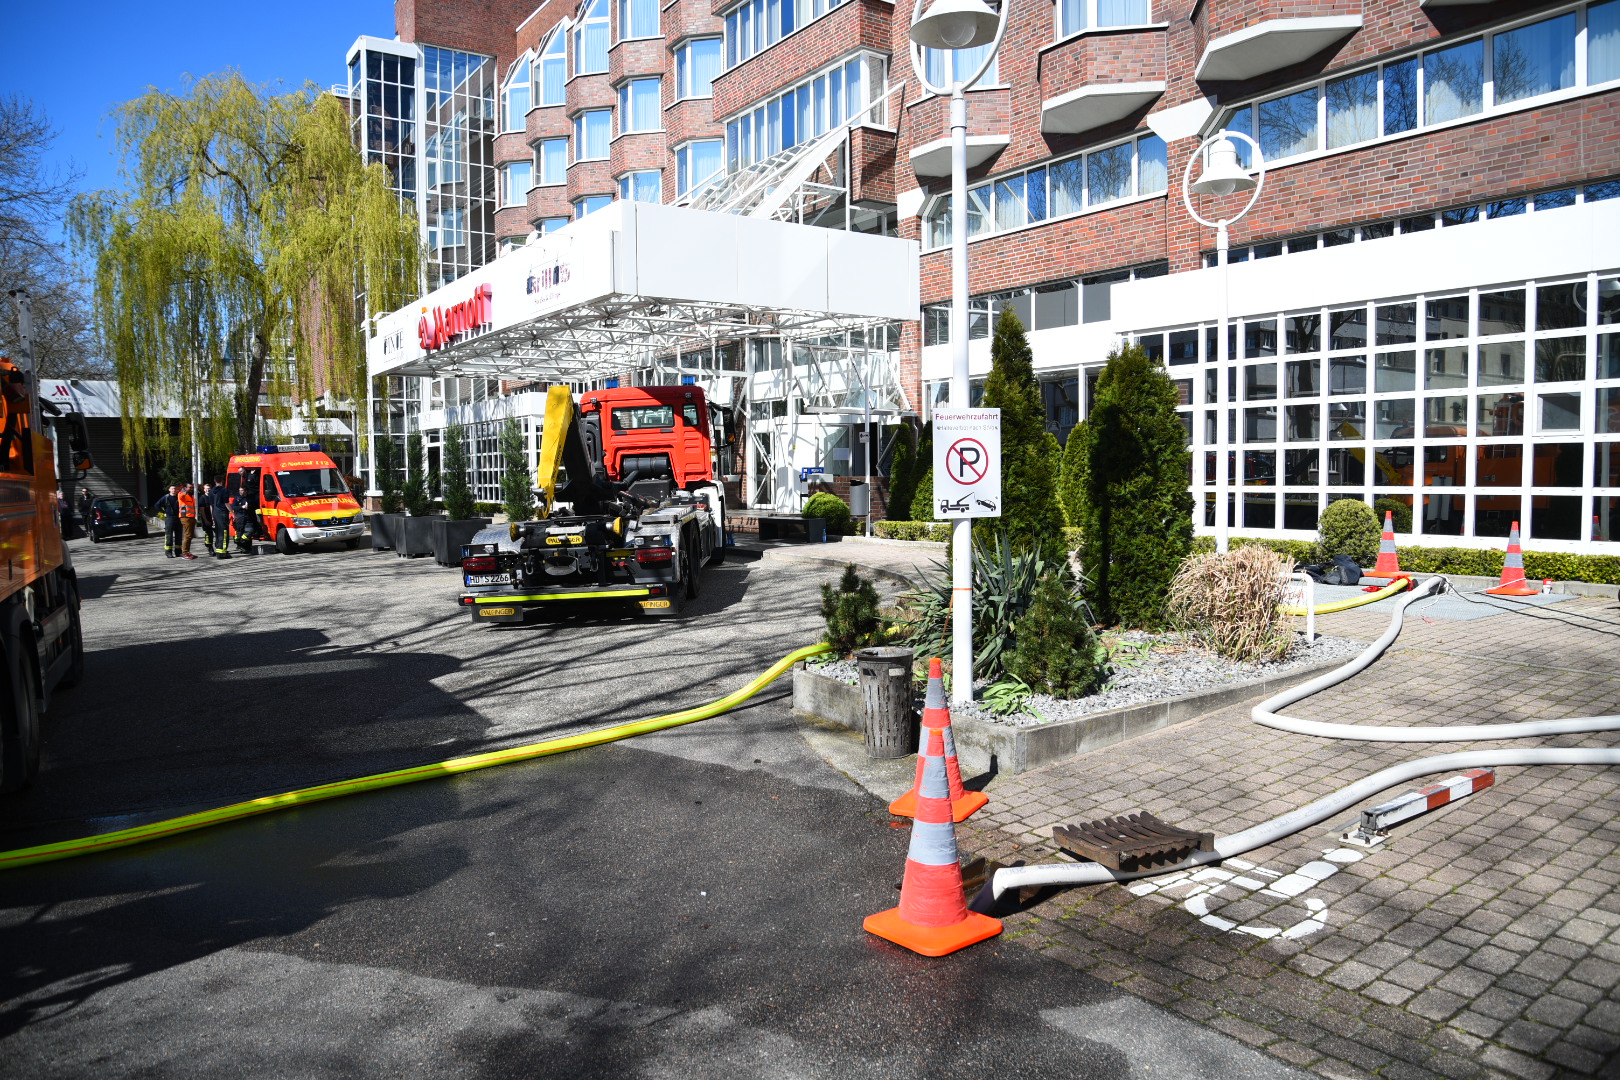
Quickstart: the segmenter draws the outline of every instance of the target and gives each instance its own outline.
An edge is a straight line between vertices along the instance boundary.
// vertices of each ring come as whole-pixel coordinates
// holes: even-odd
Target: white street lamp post
[[[1228,329],[1230,322],[1229,269],[1229,225],[1242,217],[1255,205],[1263,187],[1265,169],[1262,151],[1254,139],[1240,132],[1222,130],[1206,139],[1189,158],[1182,181],[1183,201],[1190,216],[1200,224],[1216,229],[1217,262],[1220,269],[1221,307],[1217,334],[1215,375],[1216,437],[1214,441],[1215,465],[1215,549],[1222,554],[1228,552],[1230,535],[1228,443],[1236,445],[1236,432],[1227,427],[1229,371]],[[1192,193],[1222,196],[1251,190],[1250,198],[1236,214],[1212,221],[1200,215],[1192,204]],[[1252,148],[1257,175],[1252,178],[1239,162],[1231,137],[1240,138]],[[1208,163],[1197,182],[1190,182],[1192,165],[1208,152]],[[1224,429],[1227,439],[1220,438]]]
[[[1010,3],[1004,0],[996,11],[980,0],[935,0],[925,16],[922,12],[923,0],[916,0],[909,34],[911,63],[925,91],[949,99],[951,138],[951,208],[952,298],[950,322],[953,366],[949,387],[949,403],[953,410],[969,409],[967,198],[967,123],[964,92],[982,78],[993,62],[1006,29]],[[959,703],[971,702],[973,690],[971,518],[957,518],[952,528],[952,699]],[[950,50],[976,48],[988,44],[990,49],[970,78],[941,86],[930,82],[922,49]]]

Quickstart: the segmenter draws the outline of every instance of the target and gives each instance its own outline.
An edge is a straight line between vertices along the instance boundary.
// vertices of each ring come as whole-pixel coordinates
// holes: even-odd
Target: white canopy
[[[378,319],[367,350],[370,375],[475,376],[575,382],[622,374],[658,356],[751,336],[811,337],[878,323],[918,319],[918,245],[914,241],[657,204],[620,201],[520,248],[410,305]]]

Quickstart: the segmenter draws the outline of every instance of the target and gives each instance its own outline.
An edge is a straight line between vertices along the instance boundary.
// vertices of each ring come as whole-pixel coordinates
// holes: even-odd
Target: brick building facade
[[[488,121],[488,243],[457,265],[476,264],[621,197],[683,203],[749,169],[763,169],[844,125],[843,164],[817,176],[830,192],[805,221],[912,238],[922,247],[919,319],[845,342],[809,342],[786,356],[758,341],[735,343],[730,366],[697,370],[705,381],[731,382],[749,503],[792,506],[799,469],[824,467],[835,483],[863,470],[858,424],[804,408],[800,361],[889,365],[906,418],[923,421],[944,392],[952,332],[967,332],[975,378],[988,370],[988,324],[1007,305],[1027,323],[1053,431],[1062,439],[1088,408],[1087,387],[1114,344],[1132,337],[1166,362],[1182,391],[1202,529],[1214,523],[1214,470],[1226,455],[1236,533],[1308,536],[1326,503],[1345,496],[1396,507],[1416,541],[1497,547],[1513,519],[1541,549],[1610,550],[1620,536],[1620,255],[1592,238],[1620,231],[1620,2],[1449,3],[1391,0],[1014,0],[993,73],[966,94],[975,163],[969,177],[970,326],[950,327],[946,102],[921,92],[909,58],[909,12],[883,0],[552,0],[542,5],[404,0],[396,5],[397,53],[434,48],[488,58],[496,74]],[[1224,127],[1256,138],[1267,161],[1262,196],[1232,230],[1230,395],[1215,409],[1219,268],[1211,268],[1213,235],[1182,207],[1181,180],[1201,140]],[[1198,201],[1206,218],[1233,212],[1236,198]],[[434,407],[424,390],[415,421],[432,427]],[[888,415],[874,437],[879,446],[901,416]]]

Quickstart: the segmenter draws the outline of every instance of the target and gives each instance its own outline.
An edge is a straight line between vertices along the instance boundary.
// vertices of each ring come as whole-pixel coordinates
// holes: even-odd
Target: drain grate
[[[1116,870],[1131,870],[1168,862],[1178,862],[1196,850],[1213,851],[1214,833],[1185,830],[1161,821],[1147,811],[1119,817],[1114,817],[1068,826],[1054,826],[1053,835],[1059,846],[1070,853]]]

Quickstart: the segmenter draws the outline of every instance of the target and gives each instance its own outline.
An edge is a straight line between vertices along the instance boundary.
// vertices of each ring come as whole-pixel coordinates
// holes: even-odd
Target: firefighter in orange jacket
[[[192,483],[184,484],[177,496],[182,533],[180,557],[189,560],[195,560],[195,556],[191,553],[191,547],[194,537],[197,519],[197,504]]]

